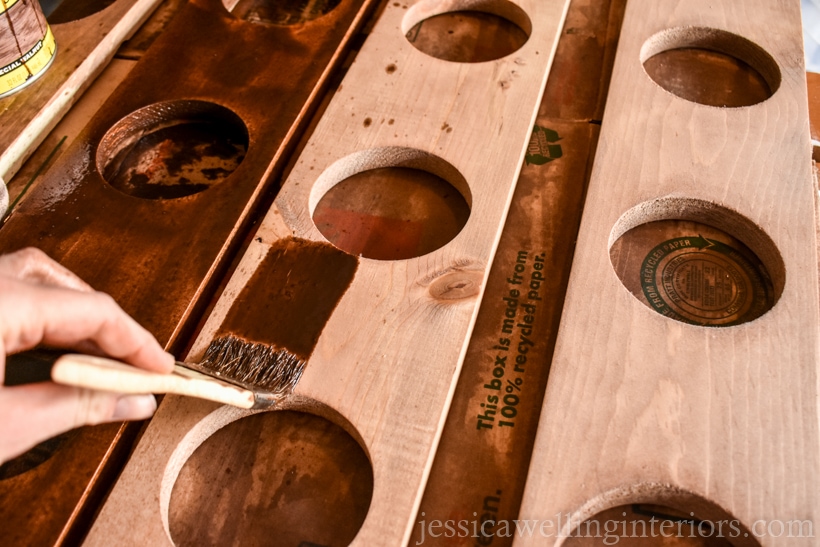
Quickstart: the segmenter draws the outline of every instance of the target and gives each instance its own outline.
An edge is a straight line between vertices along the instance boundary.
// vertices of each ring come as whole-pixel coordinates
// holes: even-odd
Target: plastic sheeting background
[[[820,73],[820,0],[801,0],[805,54],[807,71],[816,72]]]

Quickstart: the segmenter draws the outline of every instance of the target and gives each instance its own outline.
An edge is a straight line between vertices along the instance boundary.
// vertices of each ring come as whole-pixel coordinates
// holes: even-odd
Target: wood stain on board
[[[36,0],[0,0],[0,98],[19,90],[31,83],[44,72],[54,58],[56,46],[53,34],[43,14],[39,4]]]
[[[251,226],[252,218],[275,192],[272,186],[284,167],[277,158],[286,158],[304,127],[330,71],[344,55],[356,30],[376,4],[371,0],[343,0],[334,10],[302,27],[277,27],[248,24],[231,16],[220,2],[190,0],[184,6],[81,133],[7,219],[0,232],[0,248],[5,252],[35,244],[98,290],[111,294],[124,310],[140,322],[171,352],[180,352]],[[247,154],[229,184],[214,184],[206,191],[174,199],[138,199],[121,193],[103,180],[94,156],[99,142],[120,119],[149,105],[162,104],[193,96],[232,111],[252,128]],[[61,537],[82,537],[90,525],[93,515],[124,462],[140,425],[107,424],[78,430],[77,438],[67,442],[48,461],[21,475],[0,481],[0,522],[6,544],[56,544]],[[265,55],[259,56],[255,43],[266,43]],[[24,501],[37,498],[37,511]],[[171,70],[185,65],[186,71]],[[253,106],[266,103],[264,110]]]
[[[358,266],[358,259],[327,243],[295,238],[288,238],[274,242],[266,255],[229,310],[217,336],[232,335],[254,343],[268,344],[287,351],[304,362],[309,358],[325,325],[352,281]]]
[[[184,466],[174,487],[169,517],[171,533],[177,545],[220,544],[230,545],[251,544],[346,546],[355,536],[364,519],[372,497],[373,475],[365,452],[343,428],[319,416],[293,411],[274,411],[247,417],[221,429],[199,447]],[[285,353],[301,366],[309,358],[328,320],[351,283],[358,266],[358,259],[327,243],[287,237],[274,242],[229,309],[213,343],[235,336],[252,345],[265,344]],[[225,508],[242,508],[241,515],[216,519],[203,527],[202,514],[231,515]]]

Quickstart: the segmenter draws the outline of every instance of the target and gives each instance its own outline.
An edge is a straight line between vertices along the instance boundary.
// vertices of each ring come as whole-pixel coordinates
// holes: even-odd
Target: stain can
[[[0,98],[24,88],[43,74],[53,60],[56,49],[55,39],[43,13],[38,0],[0,0]]]

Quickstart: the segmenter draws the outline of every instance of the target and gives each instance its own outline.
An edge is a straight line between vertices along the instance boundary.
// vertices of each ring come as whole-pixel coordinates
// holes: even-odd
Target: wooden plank
[[[635,503],[662,505],[715,525],[724,520],[724,536],[735,545],[813,545],[816,539],[762,530],[770,523],[818,522],[817,303],[817,267],[805,73],[802,61],[799,3],[655,2],[636,0],[628,3],[554,358],[520,516],[545,527],[517,538],[516,545],[556,545],[582,521],[595,516],[613,518],[606,510]],[[610,260],[610,249],[630,227],[664,219],[700,222],[738,238],[765,262],[778,298],[774,307],[756,320],[728,327],[694,326],[662,316],[624,288]],[[723,108],[689,102],[666,91],[649,78],[642,65],[648,47],[663,43],[668,47],[704,46],[735,54],[756,67],[775,91],[769,99],[750,106]],[[716,36],[698,28],[722,29],[736,35],[721,41],[692,42],[692,37]],[[770,54],[778,69],[766,69],[765,57],[736,36],[744,37]],[[683,29],[657,42],[648,41],[668,29]]]
[[[324,240],[310,216],[323,193],[354,173],[387,166],[413,167],[442,176],[469,198],[470,218],[456,238],[436,251],[404,260],[359,259],[357,272],[320,336],[299,385],[282,407],[317,413],[340,424],[364,447],[373,467],[373,488],[369,511],[353,545],[398,545],[408,540],[450,396],[461,363],[483,285],[529,137],[535,111],[565,13],[566,3],[547,4],[528,0],[516,2],[532,22],[531,36],[521,49],[498,60],[469,64],[446,62],[427,56],[412,47],[403,36],[420,18],[456,8],[462,3],[388,3],[295,166],[188,357],[196,360],[225,325],[225,319],[238,316],[232,305],[259,271],[268,251],[295,237],[318,243]],[[189,456],[215,431],[246,415],[197,401],[170,397],[164,401],[89,535],[88,544],[134,543],[130,529],[138,522],[141,542],[166,545],[174,528],[175,481]],[[472,7],[503,6],[502,14],[517,17],[511,3],[475,2]],[[254,453],[264,438],[252,437],[243,442],[241,452]],[[207,454],[214,461],[238,450],[235,444]],[[322,523],[304,522],[304,541]],[[243,475],[224,486],[249,484]],[[263,473],[266,465],[258,461],[253,476]],[[300,316],[289,317],[298,325],[306,323]]]
[[[255,207],[276,184],[284,162],[327,79],[374,2],[345,0],[327,15],[302,26],[282,27],[254,24],[232,17],[218,0],[201,0],[188,3],[80,134],[0,229],[0,247],[4,252],[28,245],[38,246],[99,289],[109,293],[170,350],[179,351],[196,322],[249,227]],[[230,108],[245,121],[248,131],[248,151],[234,178],[193,196],[160,200],[138,198],[116,190],[103,179],[96,155],[109,128],[136,110],[160,103],[173,103],[179,99],[194,99]],[[140,424],[78,429],[75,439],[56,448],[48,461],[0,484],[3,528],[27,534],[20,541],[50,544],[64,542],[63,529],[80,526],[74,537],[83,535],[89,523],[75,521],[78,514],[88,519],[120,468]],[[264,44],[266,55],[260,55],[246,43]],[[35,512],[30,500],[44,500]],[[35,524],[44,516],[51,526]]]
[[[88,86],[109,62],[117,49],[145,19],[158,4],[160,0],[117,0],[98,12],[76,20],[51,25],[57,45],[57,51],[52,64],[34,84],[0,101],[0,180],[8,181]]]

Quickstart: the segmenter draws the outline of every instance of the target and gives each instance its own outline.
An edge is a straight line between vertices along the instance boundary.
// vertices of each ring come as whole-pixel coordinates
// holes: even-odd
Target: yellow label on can
[[[45,37],[37,42],[31,49],[18,59],[0,68],[0,96],[5,94],[21,86],[28,80],[36,76],[47,67],[54,55],[56,47],[54,37],[50,27],[47,28]],[[4,4],[8,7],[18,0],[13,0]]]
[[[0,0],[0,13],[2,13],[7,10],[11,8],[12,6],[18,2],[18,0]]]

